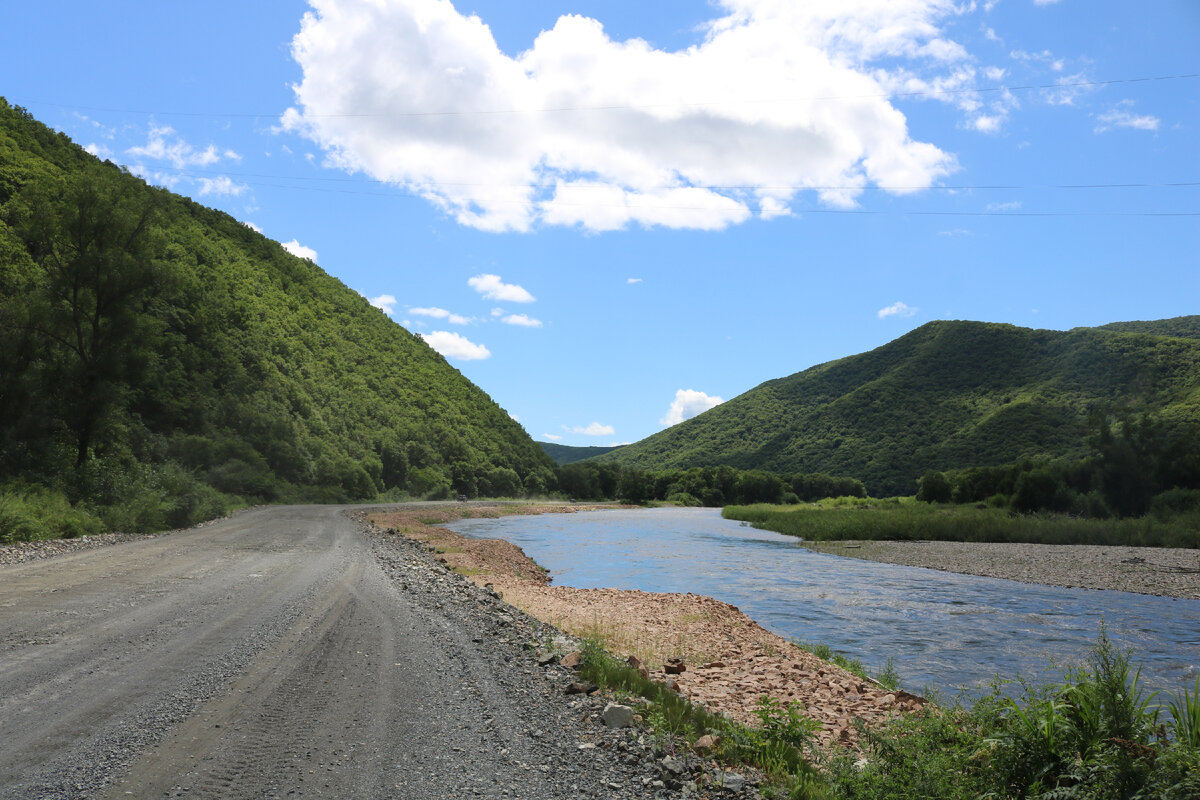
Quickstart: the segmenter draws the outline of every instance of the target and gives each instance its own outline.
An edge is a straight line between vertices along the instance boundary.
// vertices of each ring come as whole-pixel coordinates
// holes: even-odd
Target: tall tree
[[[37,268],[26,305],[28,331],[41,344],[43,388],[54,401],[53,411],[71,435],[76,467],[82,467],[113,421],[130,384],[138,378],[151,351],[156,325],[147,310],[167,273],[161,259],[162,243],[154,224],[160,209],[153,190],[135,188],[133,181],[112,165],[95,165],[56,185],[36,184],[23,193],[24,213],[16,228]]]

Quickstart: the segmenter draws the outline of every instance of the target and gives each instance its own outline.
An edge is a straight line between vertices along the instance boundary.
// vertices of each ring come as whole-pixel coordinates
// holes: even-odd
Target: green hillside
[[[229,216],[147,184],[108,162],[102,162],[0,99],[0,481],[10,486],[58,487],[74,500],[115,508],[149,492],[148,520],[126,523],[143,527],[189,521],[224,495],[268,500],[370,498],[388,490],[419,495],[537,492],[553,481],[553,463],[509,415],[428,346],[336,279]]]
[[[701,415],[599,459],[647,469],[720,464],[785,472],[821,472],[859,477],[873,494],[911,494],[924,471],[1013,463],[1024,459],[1077,458],[1088,455],[1087,422],[1091,412],[1153,412],[1169,427],[1200,418],[1200,316],[1057,332],[1002,324],[950,321],[930,323],[873,351],[823,364],[790,376],[767,382]]]
[[[582,460],[605,454],[617,449],[620,446],[571,446],[545,442],[538,442],[541,447],[557,465],[561,466],[574,463]]]

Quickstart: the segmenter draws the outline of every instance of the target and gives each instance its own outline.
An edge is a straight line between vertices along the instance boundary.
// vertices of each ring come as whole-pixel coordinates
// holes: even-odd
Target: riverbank
[[[964,574],[1065,587],[1120,591],[1177,598],[1200,599],[1200,550],[1191,549],[1080,545],[927,541],[847,540],[843,541],[803,541],[804,546],[818,552],[885,563],[928,568]]]
[[[431,548],[444,563],[480,586],[490,586],[515,607],[572,635],[600,639],[609,651],[622,657],[635,656],[658,681],[670,681],[687,699],[744,724],[759,724],[753,711],[764,694],[782,703],[799,702],[804,713],[822,724],[814,737],[822,744],[857,744],[856,718],[872,726],[897,713],[920,709],[925,700],[904,692],[895,692],[822,660],[761,627],[735,607],[702,595],[661,594],[611,589],[581,589],[550,585],[546,572],[516,546],[502,540],[468,538],[437,526],[453,519],[507,514],[578,513],[585,509],[565,503],[493,508],[475,504],[456,508],[383,511],[368,514],[369,522]]]

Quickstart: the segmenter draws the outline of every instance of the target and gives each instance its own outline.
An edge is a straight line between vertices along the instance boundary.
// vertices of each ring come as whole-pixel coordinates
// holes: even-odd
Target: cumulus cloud
[[[419,334],[429,346],[445,357],[463,360],[481,360],[489,358],[492,353],[483,345],[474,343],[457,333],[445,331],[435,331],[428,334]]]
[[[902,302],[896,302],[890,306],[880,309],[877,313],[878,318],[882,320],[892,316],[905,318],[914,316],[919,309],[909,306]]]
[[[545,433],[541,435],[543,438],[554,442],[558,442],[562,440],[563,436],[555,434]]]
[[[522,327],[539,328],[543,326],[542,321],[528,316],[524,314],[512,314],[502,318],[501,321],[505,324]]]
[[[696,416],[724,402],[720,396],[712,396],[700,391],[680,389],[677,392],[664,417],[659,420],[660,425],[671,426]]]
[[[640,39],[613,40],[598,20],[579,15],[563,15],[516,57],[501,51],[484,19],[459,12],[448,0],[311,0],[291,50],[304,75],[281,125],[318,143],[328,165],[408,188],[466,225],[489,231],[525,231],[538,224],[578,226],[593,232],[632,226],[719,229],[751,219],[781,217],[798,194],[811,191],[826,205],[849,208],[871,183],[901,193],[928,187],[956,168],[955,158],[932,144],[911,139],[905,117],[887,98],[900,63],[927,73],[970,61],[969,54],[941,30],[962,11],[955,0],[843,0],[837,3],[800,3],[777,0],[715,0],[715,16],[687,49],[663,51]]]
[[[1094,132],[1098,134],[1117,128],[1123,128],[1148,131],[1156,131],[1161,123],[1160,119],[1151,115],[1137,115],[1132,112],[1133,101],[1125,100],[1107,111],[1095,116],[1096,122]]]
[[[257,233],[261,234],[264,231],[261,227],[252,222],[248,221],[242,221],[244,225]]]
[[[128,148],[126,153],[137,158],[167,162],[176,169],[211,166],[224,159],[237,161],[241,159],[240,155],[231,150],[220,151],[212,144],[203,149],[198,149],[184,140],[169,126],[152,126],[145,145]]]
[[[503,283],[500,276],[492,274],[482,274],[468,279],[468,285],[487,299],[521,303],[530,303],[535,301],[535,297],[519,285]]]
[[[247,185],[236,183],[227,176],[222,176],[215,178],[199,178],[199,195],[239,196],[249,189]]]
[[[310,260],[314,262],[318,261],[318,255],[316,251],[299,243],[296,238],[288,242],[281,243],[283,248],[288,252],[298,257]]]
[[[83,149],[90,154],[100,159],[106,160],[110,160],[113,155],[113,151],[106,146],[93,143],[88,143]]]
[[[449,323],[459,325],[466,325],[473,321],[473,319],[436,307],[423,308],[423,307],[409,309],[409,313],[415,315],[447,320]]]
[[[570,433],[591,436],[608,436],[616,434],[613,426],[603,424],[598,422],[594,422],[585,427],[569,427],[564,425],[563,428]]]
[[[369,298],[369,303],[373,306],[383,311],[389,316],[393,314],[398,300],[392,295],[388,294],[384,294],[373,298]]]

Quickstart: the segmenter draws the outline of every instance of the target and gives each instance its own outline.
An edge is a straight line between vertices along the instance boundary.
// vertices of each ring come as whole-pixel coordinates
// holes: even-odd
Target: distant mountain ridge
[[[823,472],[860,478],[874,494],[911,494],[924,471],[1010,463],[1021,460],[1086,456],[1087,418],[1092,411],[1153,412],[1169,425],[1200,420],[1200,315],[1156,321],[1123,323],[1065,331],[1037,330],[1003,324],[960,321],[934,321],[870,352],[833,361],[761,385],[694,418],[597,459],[645,469],[682,468],[720,464],[785,472]]]
[[[537,442],[541,447],[554,461],[557,465],[562,466],[590,458],[606,454],[621,447],[621,445],[611,446],[572,446],[546,442]]]

